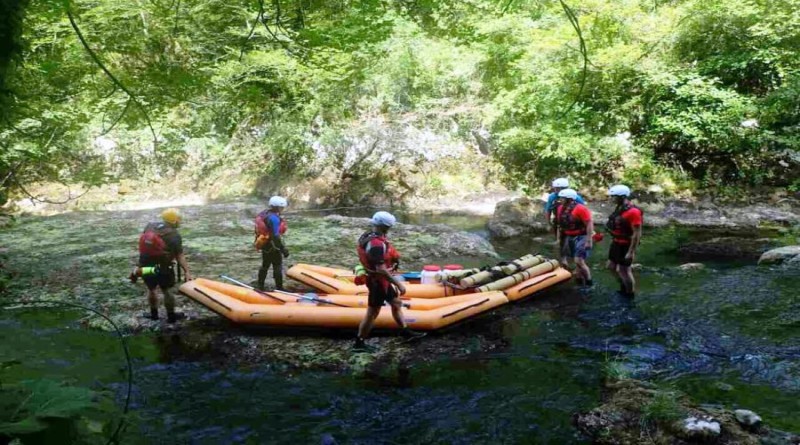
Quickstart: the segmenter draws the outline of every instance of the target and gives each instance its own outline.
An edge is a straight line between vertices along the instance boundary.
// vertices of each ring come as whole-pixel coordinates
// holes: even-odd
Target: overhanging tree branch
[[[71,11],[69,0],[63,0],[63,4],[67,14],[70,23],[81,43],[84,48],[93,60],[119,89],[123,90],[129,97],[139,108],[143,114],[153,137],[154,152],[157,148],[158,138],[147,110],[141,102],[124,84],[115,77],[99,58],[97,54],[93,51],[84,37],[77,24]]]
[[[558,0],[562,7],[562,8],[570,21],[578,36],[580,44],[580,50],[583,60],[583,64],[581,80],[579,91],[569,106],[561,113],[562,117],[568,113],[577,103],[580,99],[584,91],[587,78],[589,61],[588,56],[588,52],[578,19],[574,12],[563,0]]]

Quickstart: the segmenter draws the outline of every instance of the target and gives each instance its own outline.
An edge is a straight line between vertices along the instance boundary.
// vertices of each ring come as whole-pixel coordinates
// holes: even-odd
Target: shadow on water
[[[800,432],[800,314],[796,284],[800,278],[798,269],[760,268],[753,264],[710,262],[705,270],[685,274],[674,267],[681,263],[675,247],[694,235],[669,229],[649,232],[640,254],[639,294],[634,302],[615,296],[616,282],[603,268],[606,244],[598,244],[591,261],[597,285],[590,293],[580,293],[572,284],[559,287],[524,303],[503,308],[494,317],[460,326],[458,333],[467,343],[470,333],[488,330],[503,338],[503,347],[491,352],[409,366],[389,365],[378,374],[355,376],[277,368],[266,362],[232,366],[206,360],[202,351],[193,356],[178,335],[131,337],[136,370],[135,427],[130,427],[124,443],[154,443],[168,438],[174,443],[319,443],[332,438],[341,443],[584,443],[571,426],[571,414],[599,404],[604,371],[611,362],[633,376],[647,378],[682,389],[699,402],[753,409],[777,428]],[[19,360],[21,364],[2,371],[3,381],[43,376],[55,377],[90,386],[120,390],[124,367],[116,339],[107,334],[78,328],[75,313],[4,313],[0,319],[0,361]],[[495,244],[500,255],[509,258],[533,251],[551,255],[553,244],[547,236]],[[476,217],[456,220],[427,217],[422,222],[443,222],[480,233],[485,222]]]

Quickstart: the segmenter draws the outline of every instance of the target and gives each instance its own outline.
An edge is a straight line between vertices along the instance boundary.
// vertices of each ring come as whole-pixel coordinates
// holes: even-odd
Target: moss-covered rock
[[[675,390],[660,388],[652,384],[632,379],[608,381],[604,403],[593,410],[575,415],[575,425],[596,444],[621,445],[630,445],[646,443],[672,445],[695,443],[709,443],[725,445],[789,444],[796,443],[797,437],[767,428],[745,429],[737,420],[734,411],[721,408],[696,405],[683,394]],[[701,434],[696,426],[698,422],[719,427],[718,433]]]
[[[136,248],[139,234],[147,222],[158,220],[159,209],[143,210],[76,212],[46,217],[21,217],[15,225],[0,232],[4,282],[7,300],[34,301],[48,299],[84,304],[102,311],[128,332],[179,332],[190,351],[212,351],[215,356],[246,361],[269,359],[295,366],[331,369],[367,370],[376,363],[391,363],[419,359],[421,349],[435,357],[445,353],[468,353],[493,347],[497,343],[477,337],[472,343],[460,337],[432,336],[420,345],[409,345],[392,336],[372,340],[382,348],[374,355],[354,354],[350,351],[352,332],[317,332],[312,335],[295,331],[264,335],[241,330],[184,297],[177,296],[177,309],[188,317],[174,326],[162,321],[153,321],[144,316],[148,308],[143,283],[131,284],[127,277],[138,256]],[[195,276],[214,278],[223,273],[247,281],[255,281],[262,256],[252,248],[254,216],[260,209],[243,202],[181,207],[184,217],[181,232],[191,270]],[[292,255],[286,263],[303,262],[349,268],[356,264],[355,243],[359,235],[369,228],[369,219],[333,216],[323,218],[288,215],[289,231],[284,239]],[[497,262],[497,255],[490,243],[478,236],[441,225],[420,226],[400,224],[389,235],[403,256],[403,268],[413,270],[428,262],[443,263],[459,262],[471,266]],[[110,329],[106,321],[88,313],[81,323],[87,328]],[[303,291],[301,285],[287,281],[288,286]]]

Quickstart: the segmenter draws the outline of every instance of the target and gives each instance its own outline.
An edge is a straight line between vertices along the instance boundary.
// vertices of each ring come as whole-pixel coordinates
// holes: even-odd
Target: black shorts
[[[630,244],[625,244],[617,243],[612,241],[610,246],[608,259],[612,262],[622,266],[631,266],[633,260],[625,258],[630,248]]]
[[[367,281],[367,287],[369,291],[368,304],[371,307],[382,307],[385,302],[391,302],[397,298],[398,296],[394,286],[390,284],[387,290],[384,290],[383,284],[377,281]]]
[[[163,291],[174,286],[176,282],[176,278],[174,270],[172,266],[161,265],[160,268],[159,273],[150,275],[144,275],[142,278],[148,288],[152,290],[157,287],[161,287]]]

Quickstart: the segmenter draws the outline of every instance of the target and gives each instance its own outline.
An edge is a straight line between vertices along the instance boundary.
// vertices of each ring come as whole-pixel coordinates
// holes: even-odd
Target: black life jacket
[[[614,238],[630,240],[632,238],[634,231],[632,226],[622,216],[623,213],[634,208],[639,209],[643,216],[643,211],[639,208],[629,203],[624,203],[624,204],[617,206],[615,210],[609,216],[606,224],[606,228],[608,231]]]
[[[572,213],[577,205],[580,203],[574,200],[571,203],[560,206],[560,214],[558,220],[559,226],[563,233],[570,236],[579,235],[586,235],[586,226],[585,222],[575,217]]]

